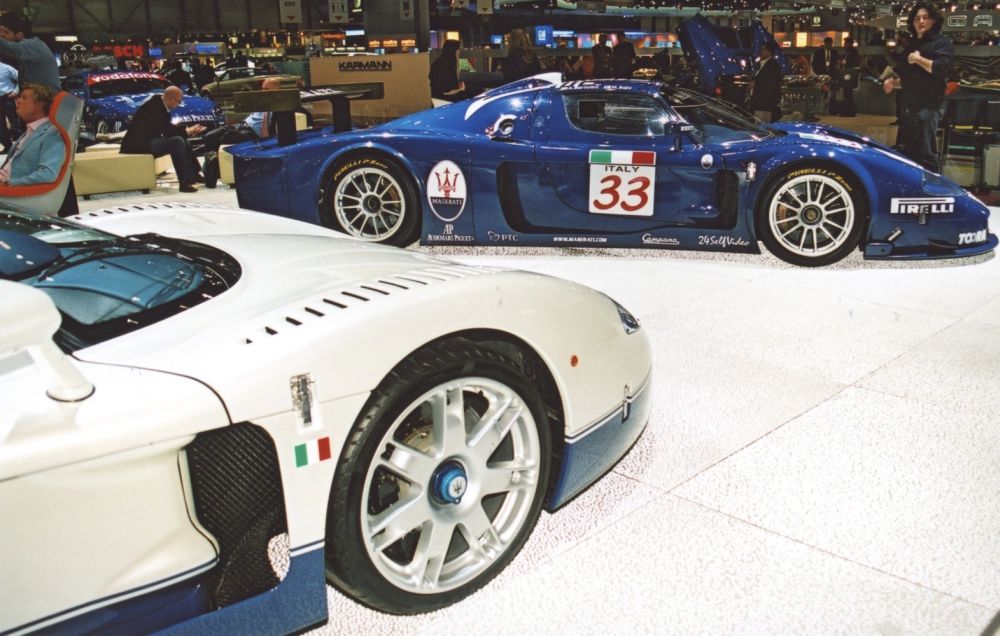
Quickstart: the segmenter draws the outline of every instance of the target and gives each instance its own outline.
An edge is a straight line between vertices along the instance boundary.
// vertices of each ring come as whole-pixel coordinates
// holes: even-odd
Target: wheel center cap
[[[373,195],[367,195],[363,200],[363,207],[365,211],[369,213],[373,213],[378,212],[381,208],[381,202],[379,198]]]
[[[435,499],[445,504],[459,504],[468,487],[468,477],[463,467],[455,461],[449,461],[442,464],[435,472],[432,482],[432,493]]]
[[[805,223],[810,224],[817,224],[822,218],[822,213],[820,209],[813,206],[809,206],[804,209],[802,213],[802,218]]]

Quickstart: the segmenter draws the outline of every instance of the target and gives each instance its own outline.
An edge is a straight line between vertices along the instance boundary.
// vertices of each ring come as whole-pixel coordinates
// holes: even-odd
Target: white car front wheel
[[[487,583],[517,554],[537,521],[548,481],[551,446],[550,428],[541,399],[522,367],[495,352],[469,343],[440,343],[420,351],[399,366],[373,396],[351,435],[338,465],[329,507],[327,569],[333,583],[364,604],[389,613],[410,614],[430,611],[455,602]]]

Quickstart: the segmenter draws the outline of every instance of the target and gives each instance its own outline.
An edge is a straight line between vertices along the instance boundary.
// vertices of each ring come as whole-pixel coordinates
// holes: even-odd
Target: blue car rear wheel
[[[362,240],[402,247],[410,244],[414,241],[419,230],[419,212],[415,189],[408,175],[393,163],[376,156],[356,156],[344,161],[335,168],[325,194],[326,205],[324,221],[328,226]]]

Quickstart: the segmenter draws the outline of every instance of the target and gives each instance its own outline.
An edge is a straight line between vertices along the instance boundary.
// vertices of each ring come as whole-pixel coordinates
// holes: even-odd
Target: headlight
[[[925,170],[922,175],[922,189],[925,194],[936,196],[952,196],[965,194],[965,190],[960,186],[950,180]]]

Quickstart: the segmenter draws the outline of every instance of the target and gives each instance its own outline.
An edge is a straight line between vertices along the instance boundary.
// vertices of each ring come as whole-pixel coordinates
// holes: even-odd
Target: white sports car
[[[556,510],[613,466],[639,437],[650,412],[651,355],[647,337],[630,313],[603,294],[565,281],[533,273],[459,265],[426,255],[354,241],[314,225],[246,211],[180,203],[109,208],[65,220],[0,212],[0,478],[1,633],[54,627],[61,632],[147,632],[179,625],[200,633],[289,633],[326,622],[326,580],[367,606],[391,613],[420,613],[450,604],[486,584],[518,553],[543,508]]]

